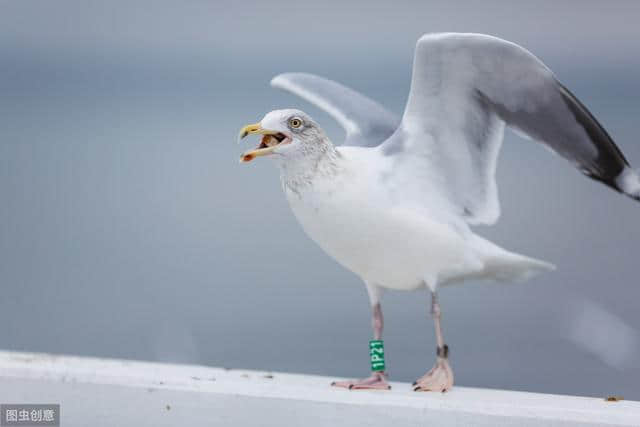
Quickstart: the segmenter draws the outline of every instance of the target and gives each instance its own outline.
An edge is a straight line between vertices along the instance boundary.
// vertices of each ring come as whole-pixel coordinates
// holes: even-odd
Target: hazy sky
[[[299,107],[313,115],[338,143],[343,134],[326,114],[291,96],[268,87],[269,78],[282,71],[307,71],[330,77],[364,92],[400,114],[407,96],[414,43],[421,33],[439,31],[485,32],[520,43],[544,60],[605,126],[634,166],[640,165],[637,125],[640,114],[640,2],[593,2],[427,2],[241,2],[21,1],[0,1],[0,340],[2,348],[184,362],[348,376],[366,376],[370,324],[367,294],[357,278],[334,263],[302,233],[281,194],[276,167],[267,160],[238,165],[238,154],[247,147],[235,145],[237,130],[274,108]],[[639,400],[640,321],[637,267],[640,244],[640,206],[587,179],[542,148],[509,134],[497,169],[503,214],[498,226],[478,228],[478,232],[507,248],[556,263],[558,271],[519,285],[470,284],[442,290],[443,323],[458,384],[602,396],[615,393]],[[436,347],[423,293],[388,293],[383,300],[387,354],[392,379],[411,381],[430,368]]]

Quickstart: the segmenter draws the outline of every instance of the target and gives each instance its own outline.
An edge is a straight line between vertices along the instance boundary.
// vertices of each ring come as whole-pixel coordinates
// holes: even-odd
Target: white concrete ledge
[[[352,391],[336,389],[328,385],[332,379],[316,376],[236,370],[198,366],[167,364],[9,352],[0,352],[0,403],[60,403],[62,426],[218,426],[356,426],[556,426],[613,425],[640,426],[640,402],[625,401],[606,402],[601,398],[589,398],[458,387],[446,394],[412,392],[409,383],[393,383],[393,391]]]

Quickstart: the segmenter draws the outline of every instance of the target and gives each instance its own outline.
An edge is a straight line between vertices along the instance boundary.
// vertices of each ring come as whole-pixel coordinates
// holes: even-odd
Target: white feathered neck
[[[327,137],[324,135],[316,139],[302,143],[297,148],[277,157],[282,185],[285,190],[289,190],[298,194],[307,187],[312,186],[318,177],[325,177],[335,176],[340,171],[340,163],[342,156]]]

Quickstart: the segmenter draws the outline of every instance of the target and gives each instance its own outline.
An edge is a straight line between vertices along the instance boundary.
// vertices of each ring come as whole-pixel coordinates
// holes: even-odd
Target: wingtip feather
[[[299,78],[303,78],[310,79],[316,77],[312,74],[300,72],[285,72],[279,74],[275,76],[271,79],[270,84],[273,87],[286,89],[288,87],[292,84],[294,79]]]
[[[627,166],[618,176],[616,179],[616,186],[626,195],[640,202],[640,176],[637,171]]]
[[[287,79],[286,75],[290,73],[282,73],[273,77],[270,81],[270,86],[276,88],[281,88],[285,83]]]

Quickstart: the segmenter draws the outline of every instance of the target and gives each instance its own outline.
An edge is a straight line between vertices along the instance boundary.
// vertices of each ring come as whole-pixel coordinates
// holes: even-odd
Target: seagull
[[[271,111],[258,123],[241,128],[239,140],[251,134],[261,135],[259,146],[240,155],[241,163],[269,155],[279,166],[282,187],[292,211],[308,236],[336,261],[361,278],[366,287],[372,311],[373,339],[370,343],[372,374],[364,379],[333,382],[334,386],[352,389],[390,389],[382,345],[383,319],[381,300],[383,290],[412,290],[424,288],[431,294],[431,311],[437,344],[435,365],[414,383],[414,391],[447,391],[453,387],[454,379],[441,326],[442,313],[438,299],[439,287],[471,280],[520,281],[555,268],[552,264],[506,250],[473,232],[472,226],[494,224],[501,214],[494,173],[506,126],[571,162],[582,174],[636,200],[640,200],[640,179],[609,135],[582,103],[554,75],[536,56],[518,45],[486,34],[440,33],[423,35],[416,44],[410,91],[404,113],[400,119],[378,103],[338,83],[307,73],[287,73],[276,76],[271,84],[303,98],[328,113],[344,128],[346,135],[343,145],[335,146],[315,120],[301,110],[289,109]]]

